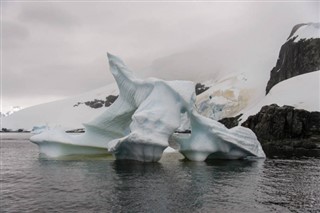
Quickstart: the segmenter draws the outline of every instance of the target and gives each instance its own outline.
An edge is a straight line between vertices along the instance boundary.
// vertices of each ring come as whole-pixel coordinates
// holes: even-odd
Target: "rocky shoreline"
[[[247,120],[240,125],[251,129],[257,136],[268,158],[273,158],[278,157],[282,158],[301,157],[315,157],[320,158],[320,112],[311,112],[301,109],[296,109],[291,106],[283,106],[281,107],[275,104],[262,107],[260,111],[255,115],[249,116]],[[219,122],[223,123],[226,127],[231,128],[238,125],[241,115],[234,117],[221,119]]]

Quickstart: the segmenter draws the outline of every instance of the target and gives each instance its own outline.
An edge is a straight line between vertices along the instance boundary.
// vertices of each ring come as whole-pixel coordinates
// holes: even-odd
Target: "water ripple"
[[[84,158],[73,159],[69,158],[57,160],[45,159],[38,155],[37,147],[25,140],[18,139],[2,141],[1,146],[1,205],[1,212],[320,212],[320,160],[315,159],[299,160],[228,161],[198,162],[191,162],[179,161],[182,156],[175,154],[168,154],[158,163],[143,163],[128,161],[115,161],[109,157],[100,157],[92,159]]]

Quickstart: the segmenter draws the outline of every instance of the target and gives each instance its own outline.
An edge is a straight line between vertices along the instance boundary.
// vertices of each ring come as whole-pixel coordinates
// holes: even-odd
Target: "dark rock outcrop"
[[[266,89],[266,94],[268,94],[272,87],[278,83],[289,78],[299,75],[315,71],[320,70],[320,38],[302,39],[295,41],[297,36],[294,36],[294,34],[301,26],[308,27],[313,27],[320,30],[320,23],[310,23],[306,24],[301,24],[297,25],[293,28],[291,33],[286,43],[282,45],[276,65],[271,71],[269,80]]]
[[[265,152],[268,157],[299,157],[303,156],[312,157],[320,157],[320,112],[310,112],[300,109],[296,109],[290,106],[279,107],[276,103],[271,105],[262,107],[262,109],[255,115],[250,116],[242,125],[243,126],[251,129],[256,134],[259,141],[260,141]]]
[[[195,85],[195,91],[196,95],[198,95],[209,89],[209,87],[206,87],[204,84],[198,83]]]
[[[241,114],[239,115],[234,117],[230,117],[224,118],[218,121],[219,122],[223,124],[228,128],[229,128],[229,129],[233,127],[238,126],[240,120],[238,119],[243,115]]]
[[[85,105],[90,107],[92,108],[96,108],[94,109],[99,108],[100,108],[104,106],[104,100],[100,100],[96,99],[92,101],[88,101],[84,102]]]
[[[81,128],[79,129],[67,130],[66,133],[84,133],[85,131],[85,129],[83,128]]]
[[[107,97],[106,98],[104,106],[107,107],[109,107],[111,104],[115,102],[118,97],[119,96],[110,95]]]
[[[106,97],[106,100],[103,100],[95,99],[92,101],[80,102],[76,103],[73,107],[76,107],[82,104],[84,104],[89,107],[96,109],[96,108],[100,108],[104,106],[105,107],[109,107],[112,103],[116,102],[115,101],[118,97],[119,96],[110,95]]]

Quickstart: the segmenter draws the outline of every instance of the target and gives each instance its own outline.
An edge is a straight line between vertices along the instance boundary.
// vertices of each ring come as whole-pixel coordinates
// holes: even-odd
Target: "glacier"
[[[260,144],[252,130],[242,127],[236,127],[229,130],[222,124],[198,114],[195,108],[195,98],[194,83],[190,81],[166,81],[154,78],[140,79],[133,74],[120,58],[108,53],[108,58],[111,72],[114,77],[119,89],[119,98],[99,116],[90,122],[83,124],[85,128],[85,133],[78,135],[70,135],[61,130],[54,129],[46,131],[31,137],[30,141],[38,145],[41,153],[51,157],[57,157],[65,155],[82,154],[97,154],[112,153],[117,160],[135,160],[147,162],[155,162],[160,160],[163,152],[169,145],[170,139],[180,146],[179,150],[187,159],[195,161],[203,161],[208,158],[235,159],[245,158],[251,156],[262,158],[265,156]],[[186,134],[176,134],[176,130],[183,130],[191,128],[191,133],[188,138]]]

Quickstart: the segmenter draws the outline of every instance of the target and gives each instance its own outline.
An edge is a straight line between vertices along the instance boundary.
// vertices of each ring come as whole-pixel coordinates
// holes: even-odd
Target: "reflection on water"
[[[320,211],[320,170],[319,166],[320,160],[313,159],[305,160],[269,160],[247,161],[225,161],[195,162],[181,161],[181,154],[166,154],[159,163],[144,163],[132,161],[115,161],[109,156],[97,156],[93,158],[81,156],[58,159],[49,159],[39,156],[37,146],[24,140],[20,136],[13,140],[3,140],[1,144],[1,212],[126,212],[271,212],[295,212]]]
[[[239,210],[239,206],[227,205],[235,201],[229,198],[236,198],[236,202],[240,204],[242,199],[246,201],[244,194],[252,194],[257,186],[258,182],[257,174],[263,165],[263,161],[220,161],[207,163],[205,162],[172,162],[168,165],[164,165],[160,163],[149,164],[136,162],[126,162],[114,161],[113,167],[118,179],[114,192],[117,196],[118,206],[124,206],[130,209],[141,209],[146,212],[155,211],[165,212],[188,211],[193,212],[199,210],[211,212],[209,210]],[[244,204],[241,208],[246,211],[246,207]],[[142,205],[147,202],[149,205]]]

